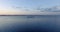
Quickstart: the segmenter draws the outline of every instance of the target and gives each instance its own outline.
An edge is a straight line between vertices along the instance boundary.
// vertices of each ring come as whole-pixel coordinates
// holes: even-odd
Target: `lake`
[[[21,15],[19,16],[0,16],[0,32],[60,32],[60,15]]]

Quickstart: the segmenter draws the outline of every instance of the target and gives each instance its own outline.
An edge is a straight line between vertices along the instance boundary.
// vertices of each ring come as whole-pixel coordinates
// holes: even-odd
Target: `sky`
[[[11,15],[15,14],[20,15],[24,14],[25,15],[26,14],[31,15],[29,14],[36,15],[42,15],[49,14],[47,15],[54,14],[58,14],[56,15],[60,14],[60,0],[0,0],[0,14],[4,14],[5,16],[5,14],[10,15],[11,13]]]

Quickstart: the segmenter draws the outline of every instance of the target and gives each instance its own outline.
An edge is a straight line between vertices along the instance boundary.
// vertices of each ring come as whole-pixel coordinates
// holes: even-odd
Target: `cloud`
[[[16,6],[12,7],[16,10],[25,11],[35,11],[46,12],[60,12],[60,6],[56,6],[48,8],[41,8],[39,7],[35,9],[31,9],[26,7],[16,7],[18,6],[14,7]]]
[[[37,9],[30,9],[25,7],[15,7],[15,10],[14,11],[16,10],[16,12],[10,12],[10,13],[12,13],[12,14],[20,14],[20,15],[60,15],[60,6],[54,6],[54,7],[50,7],[50,8],[37,8]],[[9,13],[9,12],[8,12]]]
[[[53,6],[55,7],[47,8],[46,8],[41,9],[43,8],[38,9],[42,12],[60,12],[60,6]]]
[[[19,11],[17,10],[24,11],[30,11],[32,10],[26,7],[22,7],[16,6],[12,6],[13,9]]]

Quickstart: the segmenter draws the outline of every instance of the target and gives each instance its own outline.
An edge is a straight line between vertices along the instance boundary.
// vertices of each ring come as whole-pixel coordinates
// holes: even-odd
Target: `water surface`
[[[32,15],[34,16],[30,15],[32,16],[28,15],[30,16],[27,15],[25,16],[0,16],[0,32],[60,32],[60,15]]]

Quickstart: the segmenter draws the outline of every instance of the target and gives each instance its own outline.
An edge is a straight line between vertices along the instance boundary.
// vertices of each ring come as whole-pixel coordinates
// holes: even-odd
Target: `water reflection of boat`
[[[34,16],[27,16],[27,18],[34,18]]]

